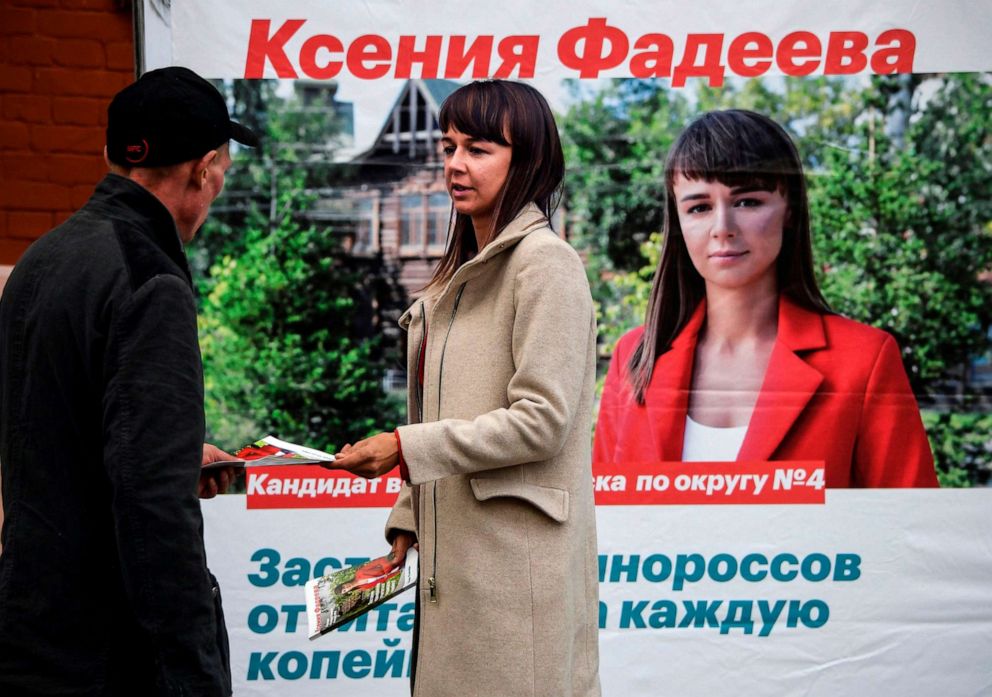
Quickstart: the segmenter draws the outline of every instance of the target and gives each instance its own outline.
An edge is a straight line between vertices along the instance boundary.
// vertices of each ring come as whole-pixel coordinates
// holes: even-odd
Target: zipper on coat
[[[424,359],[424,347],[427,336],[427,331],[426,316],[423,302],[421,302],[420,309],[422,324],[422,334],[420,343],[418,350],[416,384],[417,386],[415,392],[417,401],[418,417],[418,423],[423,423],[423,383],[420,378],[424,369],[423,363]]]
[[[438,600],[437,567],[438,529],[437,496],[437,484],[436,479],[432,484],[433,541],[432,575],[428,578],[429,596],[430,602],[436,604]],[[440,419],[441,407],[441,393],[444,359],[447,341],[460,303],[461,298],[467,284],[467,282],[461,285],[456,295],[444,340],[442,344],[441,353],[439,361],[437,409],[436,416]]]
[[[437,568],[437,549],[438,545],[437,526],[437,484],[436,480],[432,482],[432,513],[434,533],[433,538],[433,546],[432,575],[428,578],[429,596],[429,601],[434,604],[438,603],[436,578]]]
[[[427,335],[426,315],[423,303],[420,303],[420,312],[423,331],[417,353],[416,382],[417,387],[415,391],[418,413],[418,422],[423,424],[424,416],[423,412],[424,382],[420,379],[424,372],[424,351]],[[428,581],[430,602],[436,603],[436,581],[434,576],[429,576]],[[436,485],[432,482],[434,497],[432,505],[432,515],[435,520],[435,533],[434,544],[436,550]],[[436,553],[433,563],[436,570]]]

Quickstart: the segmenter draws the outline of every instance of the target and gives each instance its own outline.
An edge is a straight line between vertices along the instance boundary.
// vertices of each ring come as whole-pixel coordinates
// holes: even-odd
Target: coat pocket
[[[555,521],[562,524],[568,519],[569,505],[569,494],[567,490],[522,482],[511,482],[488,478],[474,478],[470,481],[474,496],[479,502],[501,497],[517,498],[529,503]]]

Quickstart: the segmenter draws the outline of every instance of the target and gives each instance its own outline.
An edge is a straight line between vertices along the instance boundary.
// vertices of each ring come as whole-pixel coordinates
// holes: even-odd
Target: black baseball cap
[[[259,143],[259,137],[246,127],[231,120],[224,99],[213,85],[189,69],[182,67],[168,67],[148,72],[116,95],[109,106],[106,136],[108,158],[113,162],[124,167],[158,167],[194,160],[232,139],[255,148]]]

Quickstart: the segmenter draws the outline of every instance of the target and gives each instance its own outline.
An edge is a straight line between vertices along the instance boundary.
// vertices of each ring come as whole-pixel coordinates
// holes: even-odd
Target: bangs
[[[465,86],[452,93],[443,103],[438,118],[439,128],[443,132],[453,129],[476,139],[482,139],[506,146],[512,145],[506,138],[507,122],[511,109],[505,94],[501,90],[485,89],[485,82],[476,82]]]
[[[767,124],[726,112],[711,112],[692,123],[673,146],[668,159],[665,176],[669,187],[673,186],[675,177],[680,174],[688,180],[717,181],[731,188],[746,187],[769,191],[787,189],[787,181],[801,173],[797,155],[787,135],[768,128]]]

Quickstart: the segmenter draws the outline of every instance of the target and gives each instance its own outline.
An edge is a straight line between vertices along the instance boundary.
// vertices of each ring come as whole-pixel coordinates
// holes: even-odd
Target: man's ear
[[[195,162],[191,174],[191,184],[198,189],[202,188],[206,185],[208,170],[209,167],[218,156],[218,150],[215,149],[208,152]]]
[[[107,146],[104,146],[103,151],[103,155],[104,161],[108,168],[108,169],[112,169],[112,164],[109,158]]]

